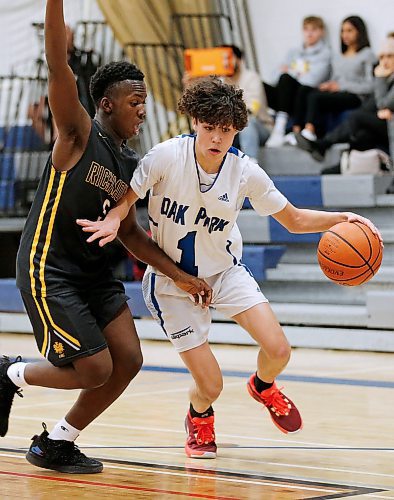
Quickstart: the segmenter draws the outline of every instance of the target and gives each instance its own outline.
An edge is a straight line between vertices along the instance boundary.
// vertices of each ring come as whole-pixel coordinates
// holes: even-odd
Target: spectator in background
[[[68,64],[72,70],[76,78],[79,100],[91,117],[93,118],[95,114],[95,106],[89,91],[90,79],[100,65],[100,56],[91,50],[89,51],[78,49],[74,43],[74,32],[70,26],[66,24],[66,35],[67,57]],[[42,95],[38,101],[29,106],[28,116],[32,121],[32,125],[34,129],[41,138],[45,144],[52,146],[57,136],[57,131],[56,126],[52,118],[52,114],[49,105],[47,95]]]
[[[332,60],[333,72],[331,80],[320,83],[318,91],[305,87],[303,92],[306,111],[305,126],[301,132],[296,134],[296,140],[300,144],[304,138],[313,141],[317,139],[316,128],[324,114],[331,111],[339,112],[360,107],[361,103],[373,92],[373,66],[376,60],[371,49],[366,26],[363,20],[357,16],[351,16],[343,20],[341,27],[341,53]]]
[[[74,41],[74,30],[68,25],[66,25],[67,49],[67,53],[68,63],[76,77],[77,87],[80,101],[91,117],[93,118],[95,114],[95,106],[89,91],[90,79],[100,65],[101,63],[101,57],[92,50],[82,50],[76,47]]]
[[[315,88],[329,77],[330,71],[330,49],[324,38],[325,34],[325,28],[323,20],[319,17],[313,16],[303,18],[303,45],[289,51],[285,62],[281,67],[281,73],[276,87],[264,83],[269,107],[277,111],[274,128],[266,144],[269,147],[280,147],[286,142],[296,145],[293,133],[285,136],[286,127],[289,116],[294,118],[293,132],[301,131],[300,123],[303,123],[304,115],[303,101],[299,97],[300,89],[304,86]]]
[[[232,48],[234,56],[234,74],[223,78],[226,83],[237,86],[244,91],[243,96],[245,102],[248,110],[248,124],[238,135],[240,149],[252,159],[257,160],[258,156],[259,148],[265,144],[272,130],[273,121],[267,110],[267,102],[260,75],[256,72],[246,68],[243,59],[243,53],[241,49],[234,45],[226,45]]]
[[[393,119],[394,105],[394,38],[388,38],[382,43],[379,53],[379,62],[374,71],[374,94],[363,102],[360,108],[351,112],[348,118],[332,131],[326,134],[321,140],[311,141],[303,137],[299,138],[299,147],[311,153],[314,158],[319,161],[323,160],[326,152],[334,143],[349,142],[351,148],[361,151],[377,148],[389,151],[388,121]],[[338,172],[330,170],[330,173],[340,173],[338,168]]]

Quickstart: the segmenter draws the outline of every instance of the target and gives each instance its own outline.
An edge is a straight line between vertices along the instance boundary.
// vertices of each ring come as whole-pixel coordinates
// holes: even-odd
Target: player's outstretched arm
[[[93,233],[87,240],[88,243],[98,240],[101,247],[112,241],[116,238],[121,223],[127,216],[131,208],[138,199],[138,196],[130,187],[125,195],[121,198],[115,207],[109,211],[104,220],[92,221],[85,219],[77,219],[76,223],[81,226],[84,232]]]
[[[67,56],[67,41],[63,10],[63,0],[47,0],[45,20],[45,50],[48,69],[48,94],[50,107],[58,130],[61,146],[67,150],[65,155],[59,147],[55,146],[55,160],[61,169],[68,169],[63,166],[67,161],[68,155],[78,148],[83,150],[85,144],[79,144],[90,135],[91,119],[80,102],[75,77],[68,63]]]
[[[196,304],[200,304],[204,307],[210,306],[212,295],[212,289],[204,280],[188,274],[180,269],[160,248],[146,233],[138,224],[136,218],[136,211],[133,205],[128,215],[121,225],[118,234],[120,240],[127,250],[131,252],[137,259],[150,265],[173,280],[176,286],[193,296]]]
[[[286,207],[272,216],[291,233],[309,233],[326,231],[336,224],[342,222],[359,222],[368,226],[375,235],[383,242],[382,237],[379,231],[370,220],[357,214],[349,212],[333,212],[305,209],[298,208],[287,202]]]

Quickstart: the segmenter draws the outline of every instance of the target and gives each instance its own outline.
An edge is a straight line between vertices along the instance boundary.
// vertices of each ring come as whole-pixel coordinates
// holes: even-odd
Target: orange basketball
[[[342,222],[335,225],[325,232],[319,242],[317,255],[319,264],[324,274],[331,280],[340,285],[355,286],[365,283],[371,279],[378,271],[382,261],[383,254],[381,245],[379,240],[366,225],[358,222]]]

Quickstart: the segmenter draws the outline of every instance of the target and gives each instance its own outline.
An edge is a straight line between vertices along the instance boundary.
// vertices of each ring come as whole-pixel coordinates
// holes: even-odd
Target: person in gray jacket
[[[358,108],[366,98],[373,93],[373,69],[376,59],[370,46],[366,25],[359,16],[350,16],[343,21],[341,27],[341,53],[332,59],[333,71],[331,79],[320,84],[318,90],[311,90],[309,86],[302,90],[304,104],[303,106],[306,110],[305,125],[302,131],[296,135],[297,142],[301,136],[311,141],[317,140],[316,127],[320,124],[325,113],[334,111],[338,113],[346,110]]]
[[[374,93],[369,98],[365,100],[359,108],[351,112],[346,120],[322,138],[315,141],[311,141],[302,136],[297,136],[299,147],[311,153],[317,161],[323,161],[326,152],[333,144],[345,142],[349,143],[351,148],[361,151],[378,148],[389,151],[389,128],[392,124],[394,115],[394,38],[386,38],[381,46],[379,53],[379,62],[374,71],[375,78],[373,79]],[[326,173],[336,173],[332,171]]]
[[[315,88],[329,77],[330,71],[330,49],[324,38],[325,34],[325,28],[323,20],[319,17],[313,16],[303,18],[303,42],[301,46],[290,50],[287,55],[285,63],[280,68],[281,74],[275,87],[265,83],[264,84],[269,106],[277,111],[274,128],[266,145],[270,147],[277,147],[292,139],[289,135],[285,138],[285,130],[289,116],[298,115],[303,111],[299,109],[300,102],[298,95],[299,89],[304,86]],[[296,126],[295,131],[301,131]]]

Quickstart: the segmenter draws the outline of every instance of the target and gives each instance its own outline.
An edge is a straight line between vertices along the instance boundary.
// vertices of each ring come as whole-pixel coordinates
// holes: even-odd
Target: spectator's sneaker
[[[297,144],[297,143],[294,132],[289,132],[291,133],[286,134],[284,138],[284,143],[292,146],[296,146]]]
[[[285,137],[284,133],[282,133],[274,129],[265,144],[266,147],[271,148],[277,148],[283,146],[285,142]]]
[[[10,379],[7,374],[8,367],[15,362],[19,362],[23,359],[19,356],[12,363],[7,356],[3,356],[0,360],[0,436],[4,437],[8,431],[9,417],[15,393],[22,398],[21,389],[14,384]]]
[[[329,167],[327,167],[321,170],[321,175],[336,175],[341,174],[340,164]]]
[[[255,389],[255,373],[250,378],[247,384],[247,387],[250,394],[255,400],[263,404],[269,411],[271,418],[276,426],[284,433],[294,433],[302,429],[302,419],[298,410],[292,401],[284,395],[274,382],[271,388],[265,390],[260,393]]]
[[[325,151],[320,147],[318,142],[310,140],[302,135],[302,133],[296,133],[295,136],[296,143],[299,148],[304,150],[311,154],[311,155],[316,161],[320,162],[324,161],[325,155]]]
[[[190,458],[200,458],[211,459],[216,458],[217,447],[215,442],[214,419],[213,415],[208,417],[200,418],[191,416],[189,411],[185,420],[185,429],[188,435],[185,446],[186,455]]]
[[[49,439],[46,425],[42,423],[44,430],[40,436],[36,435],[32,438],[32,443],[26,455],[27,461],[36,466],[43,468],[71,474],[90,474],[103,472],[103,464],[97,460],[85,456],[73,442],[64,440],[55,440]]]

